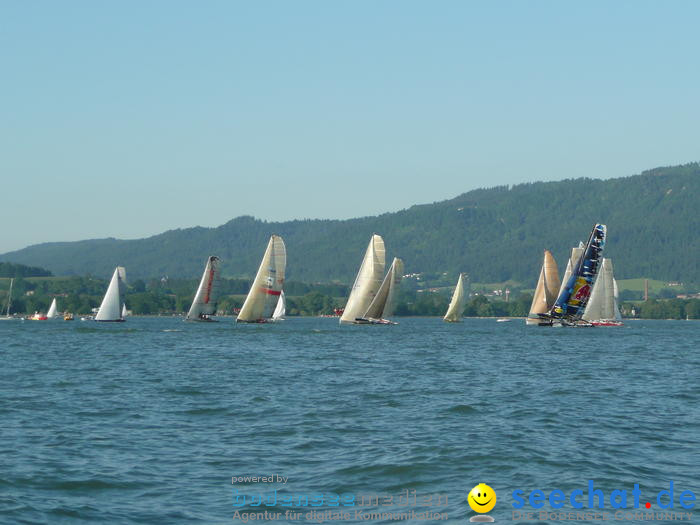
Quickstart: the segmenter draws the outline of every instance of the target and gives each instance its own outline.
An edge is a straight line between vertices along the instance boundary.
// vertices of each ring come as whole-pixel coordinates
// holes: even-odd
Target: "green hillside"
[[[447,281],[463,270],[476,282],[503,282],[509,279],[534,287],[544,249],[551,249],[562,271],[571,246],[586,238],[595,222],[607,223],[609,235],[605,255],[614,259],[615,273],[619,279],[647,277],[665,281],[700,283],[698,260],[700,245],[698,210],[700,206],[700,164],[694,163],[683,166],[653,169],[639,175],[608,180],[582,179],[531,183],[474,190],[447,201],[415,206],[398,212],[348,220],[301,220],[285,222],[265,222],[244,215],[216,228],[199,227],[174,230],[141,240],[106,239],[36,245],[0,256],[0,260],[45,267],[56,275],[82,275],[109,276],[117,264],[126,266],[129,278],[146,278],[165,275],[180,278],[198,278],[207,255],[216,254],[224,260],[223,273],[229,277],[249,278],[255,273],[270,234],[277,233],[285,239],[288,255],[288,279],[309,282],[352,282],[371,233],[381,233],[387,246],[387,260],[396,255],[404,258],[406,273],[445,273]]]

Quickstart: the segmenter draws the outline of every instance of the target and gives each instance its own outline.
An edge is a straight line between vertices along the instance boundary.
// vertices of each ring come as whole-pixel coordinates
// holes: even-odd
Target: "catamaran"
[[[216,308],[220,287],[220,273],[219,269],[220,263],[220,259],[215,256],[210,256],[207,260],[203,274],[192,304],[185,320],[192,321],[214,321],[211,316],[216,313]]]
[[[270,239],[254,281],[237,318],[236,322],[258,323],[264,323],[270,320],[281,295],[284,282],[286,265],[286,249],[282,237],[273,234]]]
[[[97,313],[93,320],[103,322],[124,322],[125,320],[122,314],[122,307],[124,303],[123,298],[126,285],[126,276],[124,267],[116,267],[108,288]]]
[[[606,226],[602,224],[596,224],[592,231],[580,257],[574,266],[573,262],[571,274],[567,281],[563,283],[561,291],[550,311],[546,314],[540,314],[540,317],[552,319],[553,323],[565,326],[591,326],[591,324],[581,319],[590,297],[591,291],[599,271],[606,238]]]
[[[460,273],[457,284],[454,291],[447,311],[443,319],[444,321],[453,323],[457,322],[461,322],[463,316],[466,299],[467,296],[464,283],[465,279],[464,274]]]
[[[552,324],[550,319],[544,319],[539,315],[548,313],[551,309],[558,295],[561,285],[556,262],[550,251],[545,250],[543,263],[528,316],[526,319],[526,325],[547,326]],[[567,272],[571,273],[571,261],[567,266]]]
[[[592,289],[590,298],[582,318],[595,326],[622,326],[622,318],[618,306],[618,294],[617,285],[613,275],[613,269],[612,260],[607,258],[603,258],[599,274]]]

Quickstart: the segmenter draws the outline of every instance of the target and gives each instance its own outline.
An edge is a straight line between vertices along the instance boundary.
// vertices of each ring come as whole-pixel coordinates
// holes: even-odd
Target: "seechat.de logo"
[[[484,483],[479,483],[468,493],[467,500],[470,507],[479,514],[470,518],[470,522],[491,522],[496,521],[491,516],[485,515],[494,508],[497,500],[496,492],[489,486]]]

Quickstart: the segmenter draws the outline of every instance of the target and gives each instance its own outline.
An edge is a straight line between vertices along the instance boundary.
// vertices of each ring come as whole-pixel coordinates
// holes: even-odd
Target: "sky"
[[[217,226],[243,214],[271,221],[311,218],[345,218],[372,215],[450,198],[479,187],[581,177],[606,178],[632,175],[651,168],[700,161],[700,32],[700,1],[459,1],[359,0],[350,2],[308,1],[91,1],[0,0],[0,254],[36,243],[110,237],[141,238],[179,227]]]

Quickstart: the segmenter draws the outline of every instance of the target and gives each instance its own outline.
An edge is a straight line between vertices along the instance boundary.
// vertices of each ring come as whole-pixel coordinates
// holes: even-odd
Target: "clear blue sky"
[[[5,1],[0,3],[0,173],[2,185],[0,253],[40,242],[106,237],[137,238],[180,227],[215,226],[244,213],[272,221],[299,218],[347,218],[397,210],[416,204],[446,199],[478,187],[585,176],[603,178],[631,175],[648,168],[700,160],[700,2],[420,1],[200,1]]]

